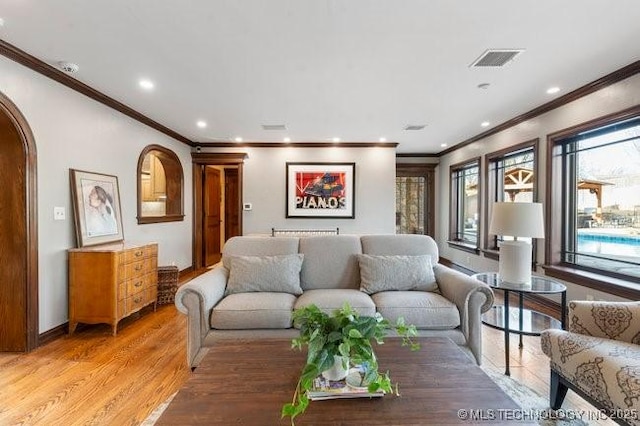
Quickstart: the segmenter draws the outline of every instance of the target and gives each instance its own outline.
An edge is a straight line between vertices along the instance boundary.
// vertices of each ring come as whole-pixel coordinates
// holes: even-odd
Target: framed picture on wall
[[[302,163],[286,162],[286,218],[355,218],[355,163]]]
[[[117,177],[109,175],[70,169],[71,185],[77,245],[81,247],[123,241],[124,237],[123,233],[119,191]]]

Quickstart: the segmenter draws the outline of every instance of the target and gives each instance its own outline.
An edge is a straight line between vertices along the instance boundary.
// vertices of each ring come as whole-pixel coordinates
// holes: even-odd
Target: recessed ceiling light
[[[207,127],[207,123],[205,121],[201,120],[198,120],[200,121],[196,121],[198,122],[196,123],[199,128],[205,128]]]
[[[490,124],[490,122],[486,121],[485,121],[481,123],[481,126],[484,127],[488,127]]]
[[[4,22],[5,22],[3,18],[0,18],[0,27],[4,26]]]
[[[286,137],[282,140],[286,143],[287,143],[291,142],[291,138],[290,137]]]
[[[139,86],[144,89],[146,90],[150,90],[154,88],[154,84],[152,81],[145,79],[143,79],[139,81]]]
[[[338,137],[333,137],[332,140],[334,143],[337,143],[341,141],[342,140]]]
[[[560,90],[560,88],[558,87],[552,87],[548,89],[547,89],[546,93],[549,94],[554,94],[559,92]]]
[[[235,140],[235,142],[242,142],[243,140],[243,138],[241,137],[237,137],[233,140]]]
[[[385,142],[388,140],[384,137],[380,137],[382,138],[379,138],[379,142]]]
[[[446,147],[449,145],[446,143],[441,143],[440,146],[442,147]]]

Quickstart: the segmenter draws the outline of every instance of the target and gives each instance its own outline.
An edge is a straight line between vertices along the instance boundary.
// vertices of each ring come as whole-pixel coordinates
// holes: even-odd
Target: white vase
[[[348,370],[348,361],[345,357],[339,356],[334,356],[334,363],[332,367],[322,372],[322,376],[326,379],[332,381],[338,381],[343,379],[347,376]]]

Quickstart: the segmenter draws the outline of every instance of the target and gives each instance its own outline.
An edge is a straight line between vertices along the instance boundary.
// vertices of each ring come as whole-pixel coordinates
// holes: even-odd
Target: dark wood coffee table
[[[386,395],[382,398],[312,401],[305,413],[296,418],[296,425],[404,425],[492,423],[505,423],[505,418],[490,420],[490,410],[519,409],[518,405],[506,394],[455,344],[449,338],[420,338],[421,350],[413,353],[396,339],[388,338],[385,344],[374,348],[382,371],[388,370],[393,382],[399,383],[400,396]],[[291,424],[289,419],[280,417],[282,405],[291,400],[299,374],[305,359],[305,353],[290,348],[290,339],[264,339],[251,341],[233,340],[219,342],[212,348],[158,421],[156,425],[268,425]],[[478,411],[477,415],[485,416],[474,421],[459,415],[461,409]]]

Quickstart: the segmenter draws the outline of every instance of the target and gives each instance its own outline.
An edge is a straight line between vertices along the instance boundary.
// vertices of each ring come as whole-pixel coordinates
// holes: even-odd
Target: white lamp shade
[[[540,238],[544,238],[544,234],[543,211],[541,203],[507,202],[498,202],[493,205],[492,215],[489,232],[496,235],[517,237]]]

